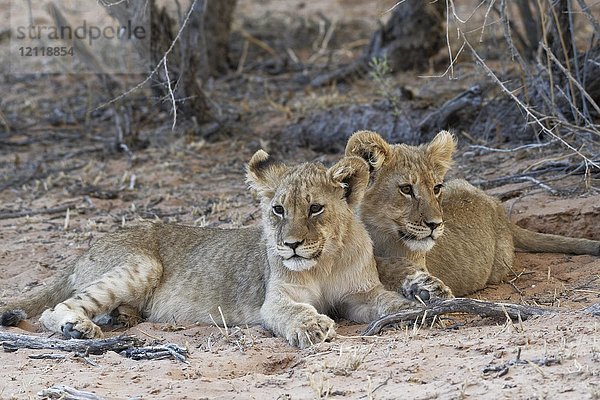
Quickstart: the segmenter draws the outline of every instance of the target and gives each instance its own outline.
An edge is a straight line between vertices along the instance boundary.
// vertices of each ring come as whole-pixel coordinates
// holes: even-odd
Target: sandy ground
[[[598,317],[565,312],[553,317],[517,322],[483,320],[478,317],[453,316],[441,325],[391,328],[378,337],[360,337],[365,326],[340,321],[339,338],[311,349],[297,350],[260,327],[232,327],[226,332],[214,326],[176,325],[143,323],[126,331],[150,343],[172,342],[189,348],[188,364],[172,360],[134,361],[112,352],[85,357],[71,354],[60,360],[33,359],[29,356],[53,351],[24,349],[1,355],[0,398],[36,398],[38,392],[60,383],[110,399],[217,398],[421,398],[597,398],[600,394]],[[196,146],[176,141],[172,148],[148,148],[130,165],[120,157],[92,162],[78,174],[55,179],[24,190],[6,190],[0,195],[4,209],[41,210],[65,204],[74,204],[66,227],[66,212],[0,219],[2,302],[7,302],[50,281],[55,273],[98,237],[142,216],[158,215],[191,224],[228,227],[258,224],[257,204],[243,184],[242,165],[252,152],[241,142],[220,141],[200,146],[195,157],[188,155],[172,156],[177,147]],[[511,282],[478,292],[473,297],[578,310],[600,299],[600,258],[589,256],[519,253],[514,268],[521,275]],[[558,198],[536,190],[506,203],[515,222],[543,231],[577,234],[597,239],[600,195],[584,195]],[[68,194],[70,186],[82,187],[99,175],[95,194],[86,196]],[[15,333],[39,330],[35,317],[20,327],[6,330]],[[226,164],[221,158],[235,147],[239,155]],[[99,199],[100,193],[115,189],[118,195],[112,199]],[[495,194],[513,191],[518,184],[495,188]],[[129,189],[131,175],[137,176],[134,189]],[[123,332],[106,332],[113,336]]]
[[[324,398],[434,399],[479,398],[565,398],[581,399],[597,398],[599,389],[598,370],[598,323],[593,318],[564,314],[556,317],[532,320],[519,324],[498,325],[473,322],[455,329],[427,328],[391,331],[375,338],[361,338],[356,336],[364,326],[346,325],[338,330],[346,336],[309,350],[298,351],[258,328],[243,328],[226,338],[214,327],[192,327],[173,333],[147,323],[131,329],[130,333],[151,339],[155,338],[187,344],[192,352],[187,364],[167,360],[157,361],[133,361],[112,353],[84,358],[69,356],[64,360],[35,360],[27,357],[43,351],[23,350],[3,356],[2,398],[34,398],[39,390],[60,383],[113,399],[141,398],[146,399],[182,398],[192,399],[213,398],[260,399],[264,398],[301,399]],[[519,353],[521,362],[515,362]]]

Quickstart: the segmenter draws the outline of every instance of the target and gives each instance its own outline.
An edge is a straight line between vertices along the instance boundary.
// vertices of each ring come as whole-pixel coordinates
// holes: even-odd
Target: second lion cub
[[[429,143],[419,146],[387,143],[377,132],[359,131],[352,135],[346,146],[346,155],[360,156],[371,165],[371,183],[365,194],[360,213],[373,239],[376,255],[395,258],[407,257],[447,285],[456,297],[482,289],[488,284],[498,283],[510,273],[513,262],[515,246],[527,251],[600,255],[600,242],[595,241],[534,232],[522,228],[510,222],[500,202],[463,180],[443,181],[452,163],[452,157],[455,150],[455,137],[443,130]],[[382,268],[379,273],[383,283],[388,287],[398,286],[404,273],[415,273],[413,269],[403,270]],[[420,274],[423,280],[428,276]]]

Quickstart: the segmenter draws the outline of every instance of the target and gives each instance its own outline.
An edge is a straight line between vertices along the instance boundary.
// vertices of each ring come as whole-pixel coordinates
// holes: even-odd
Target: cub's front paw
[[[114,310],[111,314],[113,321],[114,325],[127,327],[131,327],[138,324],[142,322],[142,316],[139,310],[133,307],[126,305],[121,305]]]
[[[287,333],[286,337],[289,343],[302,349],[332,339],[335,335],[335,324],[333,320],[325,315],[319,314],[311,314],[298,319],[297,321],[291,324]]]
[[[401,290],[403,295],[408,299],[413,300],[417,300],[417,297],[424,301],[428,301],[434,299],[446,299],[454,297],[450,288],[445,285],[441,280],[423,271],[418,271],[413,274],[407,276],[402,285]]]
[[[103,334],[100,328],[90,320],[81,320],[83,321],[66,322],[61,326],[61,330],[63,334],[66,338],[73,339],[89,339],[102,338]]]
[[[82,339],[91,339],[104,337],[103,336],[101,329],[89,319],[86,317],[77,313],[70,312],[66,312],[57,306],[55,309],[51,309],[44,311],[40,317],[40,321],[45,328],[51,331],[61,333],[67,338]]]

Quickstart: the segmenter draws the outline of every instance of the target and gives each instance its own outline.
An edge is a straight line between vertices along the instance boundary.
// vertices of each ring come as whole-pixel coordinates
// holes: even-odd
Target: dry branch
[[[581,83],[576,79],[572,75],[567,68],[565,68],[555,55],[552,53],[551,49],[543,44],[542,45],[543,50],[547,53],[550,58],[555,64],[565,75],[569,80],[571,82],[578,88],[585,99],[589,101],[590,104],[598,113],[600,116],[600,108],[596,102],[587,92]]]
[[[67,356],[63,354],[47,353],[43,353],[45,354],[32,354],[28,356],[28,358],[33,359],[57,359],[62,360],[66,359]]]
[[[51,387],[43,390],[38,393],[38,396],[49,399],[70,400],[103,400],[104,398],[97,395],[91,392],[77,390],[77,389],[64,385],[55,385]]]
[[[64,168],[56,168],[44,170],[43,165],[44,161],[36,163],[33,173],[27,174],[24,177],[23,174],[16,176],[9,180],[0,184],[0,192],[1,192],[11,187],[17,187],[26,184],[30,181],[36,179],[43,179],[51,175],[62,172],[66,173],[74,171],[82,168],[86,166],[89,162],[80,162],[74,165]]]
[[[64,212],[69,209],[76,209],[76,203],[70,203],[59,206],[51,208],[40,209],[34,210],[24,211],[4,212],[0,213],[0,220],[5,219],[21,218],[21,217],[37,215],[46,214],[55,214]]]
[[[426,116],[419,124],[419,130],[424,133],[435,132],[448,127],[447,125],[450,118],[460,111],[467,109],[476,109],[481,106],[483,100],[482,95],[482,91],[479,85],[475,85],[449,100],[440,107]]]
[[[135,360],[144,360],[172,358],[182,362],[186,362],[187,349],[181,347],[175,344],[170,344],[145,347],[136,347],[127,349],[120,352],[119,354],[128,358],[131,358]]]
[[[464,313],[475,314],[486,317],[499,318],[506,318],[507,316],[513,319],[519,319],[524,320],[530,317],[538,315],[550,315],[556,312],[554,310],[507,303],[497,303],[465,298],[456,298],[452,299],[431,302],[427,307],[416,308],[385,316],[369,324],[363,335],[368,336],[379,334],[386,327],[390,325],[408,321],[414,321],[418,319],[429,318],[440,315],[454,313]]]
[[[0,342],[4,350],[10,352],[15,351],[21,348],[38,349],[49,349],[70,352],[93,354],[102,354],[108,351],[112,351],[119,352],[134,347],[143,345],[143,341],[133,336],[119,336],[111,338],[101,339],[91,339],[87,340],[73,339],[68,340],[21,334],[15,334],[7,332],[0,332]]]
[[[592,305],[587,307],[581,311],[584,313],[590,314],[594,316],[600,316],[600,303],[596,303]]]
[[[554,195],[558,194],[558,191],[555,189],[537,179],[530,175],[534,174],[539,175],[550,171],[554,171],[556,169],[540,169],[542,170],[533,171],[527,174],[522,174],[489,180],[483,180],[473,181],[473,183],[482,189],[486,190],[500,186],[510,183],[516,183],[525,182],[529,181]],[[566,170],[563,166],[560,170]]]
[[[188,353],[186,349],[175,344],[168,344],[144,347],[144,341],[134,336],[125,335],[103,339],[89,339],[85,340],[73,339],[68,340],[4,332],[0,332],[0,342],[5,351],[12,352],[22,348],[35,349],[48,349],[85,354],[101,354],[111,351],[116,352],[123,356],[132,358],[137,360],[146,359],[160,359],[172,357],[177,360],[184,362]]]

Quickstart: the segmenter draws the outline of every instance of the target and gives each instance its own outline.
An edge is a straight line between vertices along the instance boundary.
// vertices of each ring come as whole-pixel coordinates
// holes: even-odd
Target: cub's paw
[[[397,292],[387,291],[378,296],[378,317],[384,317],[382,316],[398,313],[404,311],[408,309],[414,309],[415,304],[404,296]]]
[[[291,324],[286,337],[289,343],[302,349],[327,341],[335,337],[335,324],[333,320],[325,315],[319,314],[311,314],[298,319],[296,323]]]
[[[406,277],[402,285],[401,290],[402,294],[408,299],[413,300],[417,300],[417,297],[424,301],[428,301],[434,299],[446,299],[454,297],[450,288],[445,285],[441,280],[423,271],[418,271]]]
[[[61,304],[59,304],[52,309],[45,310],[40,317],[40,321],[45,328],[53,332],[62,333],[66,338],[85,339],[101,338],[103,335],[101,329],[88,318],[81,313],[71,311]]]
[[[124,327],[128,328],[138,324],[142,322],[142,316],[139,311],[135,308],[130,306],[125,305],[121,305],[115,309],[109,314],[104,314],[93,319],[93,322],[99,325],[110,325],[114,327]]]
[[[89,339],[102,338],[103,334],[100,328],[90,320],[82,320],[74,322],[66,322],[61,325],[61,330],[63,334],[66,338],[73,339]]]
[[[142,322],[142,317],[139,311],[133,307],[125,306],[119,306],[109,314],[103,314],[95,317],[91,320],[96,324],[102,326],[111,326],[117,328],[124,327],[129,328]]]
[[[115,321],[115,325],[120,326],[122,326],[128,328],[138,324],[142,322],[143,320],[140,314],[131,314],[121,313],[116,317]]]

